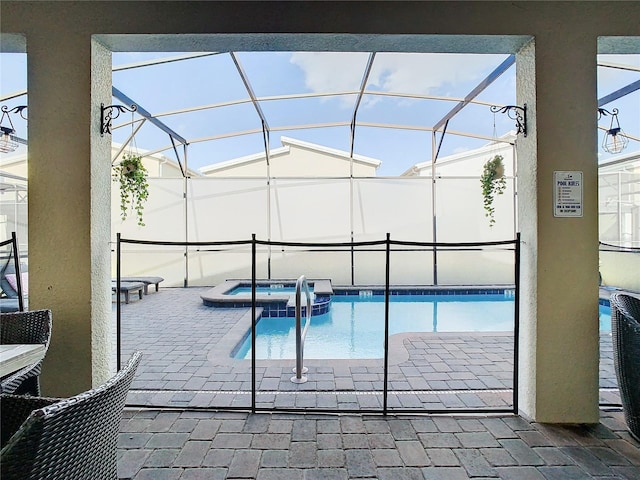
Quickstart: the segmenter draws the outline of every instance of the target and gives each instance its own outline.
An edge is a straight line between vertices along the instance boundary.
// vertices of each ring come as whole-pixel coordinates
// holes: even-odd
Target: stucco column
[[[109,211],[110,167],[106,140],[99,140],[95,102],[101,98],[110,100],[110,82],[111,55],[98,46],[95,53],[98,65],[93,72],[102,76],[92,81],[92,45],[91,36],[64,29],[64,36],[53,27],[27,36],[29,109],[29,152],[28,177],[30,308],[47,308],[53,311],[53,331],[51,345],[43,367],[42,386],[45,395],[66,396],[80,392],[105,379],[109,372],[109,331],[111,306],[109,284]],[[92,90],[96,90],[92,102]]]
[[[517,90],[518,104],[528,103],[529,111],[529,136],[518,139],[518,211],[523,244],[522,256],[520,382],[519,395],[521,413],[539,422],[562,423],[594,423],[599,421],[598,399],[599,326],[598,321],[598,242],[596,92],[597,38],[583,34],[565,35],[560,43],[554,35],[540,35],[517,55]],[[583,218],[554,218],[553,201],[554,171],[579,171],[583,173]]]

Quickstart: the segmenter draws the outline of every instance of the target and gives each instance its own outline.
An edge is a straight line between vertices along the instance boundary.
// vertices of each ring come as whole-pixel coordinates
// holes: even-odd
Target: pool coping
[[[222,308],[243,308],[251,305],[251,298],[248,299],[248,306],[246,297],[240,297],[227,294],[233,289],[246,284],[251,285],[251,280],[243,279],[229,279],[218,285],[210,289],[201,295],[204,304],[208,306]],[[308,283],[313,285],[313,291],[316,296],[327,295],[333,295],[334,291],[330,279],[307,279]],[[281,294],[263,295],[256,293],[256,301],[265,304],[275,304],[288,302],[291,298],[291,294]],[[296,284],[297,279],[272,279],[270,280],[256,280],[256,285],[261,286],[273,284]]]
[[[435,286],[419,285],[394,285],[390,287],[391,295],[422,294],[426,291],[438,295],[498,294],[503,293],[507,290],[511,291],[515,289],[515,284],[495,284],[491,285],[439,285]],[[201,297],[205,305],[220,308],[234,308],[247,307],[247,298],[227,294],[240,285],[251,285],[251,279],[229,279],[203,293]],[[318,296],[346,294],[343,292],[353,292],[371,290],[377,295],[385,293],[384,285],[337,286],[334,288],[330,279],[308,279],[308,283],[313,284],[314,294]],[[291,294],[279,294],[263,295],[256,293],[256,300],[262,303],[279,303],[286,302],[291,298]],[[297,284],[295,279],[261,279],[256,281],[256,286],[261,286],[273,284]]]

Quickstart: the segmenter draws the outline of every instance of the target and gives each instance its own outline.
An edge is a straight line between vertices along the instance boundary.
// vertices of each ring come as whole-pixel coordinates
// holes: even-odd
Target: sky
[[[159,58],[175,58],[180,53],[113,53],[113,85],[189,141],[188,165],[192,169],[264,151],[260,120],[230,54],[226,53],[144,67],[119,70],[120,67]],[[369,53],[305,52],[240,52],[235,55],[243,69],[271,129],[270,140],[271,148],[279,148],[281,135],[345,151],[350,151],[350,123],[357,96],[352,94],[299,99],[265,99],[269,97],[302,94],[326,94],[359,90]],[[376,95],[372,93],[395,93],[463,98],[508,56],[501,55],[377,53],[358,112],[357,121],[407,127],[431,127],[454,106],[456,102]],[[431,132],[406,129],[357,126],[355,134],[354,153],[383,161],[376,174],[382,176],[401,174],[413,165],[431,159]],[[514,122],[505,115],[491,113],[487,105],[468,105],[450,121],[448,129],[493,138],[514,129]],[[2,53],[0,59],[0,103],[10,107],[26,103],[26,96],[5,100],[8,95],[26,88],[26,55]],[[514,65],[476,98],[497,105],[514,104],[516,96]],[[620,109],[619,121],[625,132],[640,138],[640,90],[605,107]],[[598,67],[598,98],[639,79],[640,72]],[[166,134],[147,122],[136,134],[132,149],[153,150],[168,147],[171,143]],[[440,157],[482,146],[488,141],[447,134],[442,143]],[[126,113],[114,121],[113,142],[123,142],[132,133],[132,127],[121,125],[141,117]],[[630,65],[640,68],[640,55],[599,56],[599,60]],[[167,115],[163,114],[205,105],[226,104],[224,107]],[[343,122],[345,126],[297,129],[288,128],[297,125],[325,124]],[[19,135],[24,137],[25,122],[13,116],[14,125]],[[175,153],[170,149],[161,153],[175,160]],[[640,150],[640,144],[633,142],[627,151]],[[231,137],[236,132],[256,131],[255,133]],[[200,142],[205,138],[229,136],[228,138]],[[603,118],[599,124],[608,126],[610,118]],[[599,150],[601,160],[609,157]]]

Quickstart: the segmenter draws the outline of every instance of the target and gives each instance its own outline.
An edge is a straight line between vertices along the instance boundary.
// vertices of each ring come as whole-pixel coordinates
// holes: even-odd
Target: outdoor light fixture
[[[137,106],[133,104],[129,107],[121,105],[112,105],[106,106],[101,102],[101,124],[100,133],[102,137],[106,133],[112,134],[111,128],[113,119],[118,117],[122,112],[133,112],[137,110]]]
[[[527,104],[525,103],[523,107],[515,105],[509,105],[501,107],[499,106],[491,106],[490,109],[493,113],[507,113],[508,117],[516,121],[516,134],[522,133],[525,138],[527,135]]]
[[[11,109],[6,106],[1,107],[2,114],[0,118],[0,152],[5,153],[9,153],[14,151],[18,148],[19,144],[13,136],[16,132],[11,119],[10,114],[17,113],[26,120],[26,118],[23,114],[23,110],[27,109],[27,105],[22,106],[18,106]],[[3,125],[5,118],[9,125]]]
[[[598,108],[598,120],[604,115],[608,115],[611,116],[611,123],[603,139],[602,147],[604,151],[614,154],[622,152],[625,149],[629,142],[628,138],[621,129],[618,118],[618,109],[614,109],[610,111],[603,108]]]

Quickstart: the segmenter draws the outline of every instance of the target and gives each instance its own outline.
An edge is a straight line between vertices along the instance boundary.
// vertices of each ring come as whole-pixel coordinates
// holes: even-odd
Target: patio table
[[[46,345],[42,344],[5,344],[0,346],[0,377],[4,377],[29,365],[36,363],[44,357],[46,350]]]

